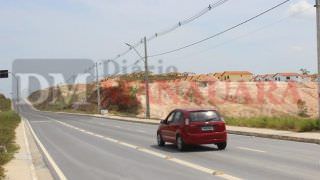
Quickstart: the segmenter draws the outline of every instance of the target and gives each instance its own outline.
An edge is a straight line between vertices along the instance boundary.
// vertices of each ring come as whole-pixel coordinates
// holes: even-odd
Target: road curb
[[[284,135],[280,135],[268,134],[260,133],[248,132],[231,130],[227,130],[228,134],[240,135],[247,136],[251,136],[265,138],[281,140],[293,141],[298,142],[310,143],[319,144],[320,146],[320,139],[315,139],[296,137],[288,136]],[[119,118],[109,117],[111,118],[106,117],[102,117],[103,118],[120,121],[130,122],[137,123],[149,124],[156,125],[160,123],[158,122],[151,122],[137,121],[133,121]],[[96,117],[100,117],[101,116],[94,116]]]
[[[295,137],[283,135],[279,135],[265,134],[261,133],[247,132],[231,130],[228,130],[228,133],[231,134],[247,136],[251,136],[265,138],[274,139],[283,140],[299,142],[310,143],[319,144],[320,146],[320,139],[303,138],[299,137]]]

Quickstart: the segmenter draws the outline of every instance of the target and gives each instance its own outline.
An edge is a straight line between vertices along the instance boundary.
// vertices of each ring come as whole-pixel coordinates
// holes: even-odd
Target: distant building
[[[214,77],[207,74],[201,74],[197,76],[197,81],[208,82],[215,81],[219,80],[218,79]]]
[[[222,79],[222,77],[221,77],[223,73],[214,73],[213,76],[214,77],[219,80],[221,81]]]
[[[275,74],[266,74],[264,77],[264,81],[274,81],[274,78]]]
[[[274,74],[267,74],[263,75],[258,75],[253,78],[254,81],[274,81]]]
[[[245,71],[226,71],[221,74],[220,79],[222,81],[252,81],[253,79],[253,74],[251,72]]]
[[[257,75],[252,79],[257,82],[261,81],[265,81],[264,80],[265,75]]]
[[[278,73],[273,76],[274,81],[291,82],[304,82],[308,81],[308,80],[307,76],[297,73]]]

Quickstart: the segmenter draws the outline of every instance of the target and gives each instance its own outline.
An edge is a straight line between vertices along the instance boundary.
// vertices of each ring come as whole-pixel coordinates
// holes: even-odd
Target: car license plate
[[[203,132],[204,131],[213,131],[214,129],[214,127],[212,126],[205,126],[201,128]]]

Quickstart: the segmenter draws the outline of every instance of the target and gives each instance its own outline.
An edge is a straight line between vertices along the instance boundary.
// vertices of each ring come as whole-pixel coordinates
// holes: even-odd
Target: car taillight
[[[185,121],[185,125],[189,125],[190,123],[190,122],[189,118],[186,118]]]

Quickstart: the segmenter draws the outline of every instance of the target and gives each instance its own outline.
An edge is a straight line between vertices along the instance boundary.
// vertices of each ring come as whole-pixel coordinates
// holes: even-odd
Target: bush
[[[4,177],[4,170],[1,166],[8,162],[13,158],[14,154],[18,149],[18,147],[15,143],[14,138],[15,140],[15,130],[18,125],[20,122],[20,118],[18,114],[12,111],[8,111],[6,112],[0,112],[0,146],[2,147],[0,150],[0,179]]]
[[[115,111],[127,114],[134,114],[134,115],[138,114],[140,109],[141,109],[141,104],[137,98],[136,95],[137,91],[136,89],[131,87],[127,87],[125,84],[120,82],[119,85],[120,86],[110,87],[102,89],[102,100],[101,104],[103,108],[107,109],[110,111]]]
[[[11,103],[10,99],[7,99],[4,95],[0,94],[0,111],[9,111],[11,108]]]
[[[306,105],[306,102],[300,99],[297,101],[298,113],[298,115],[301,117],[309,117],[308,113],[308,109]]]
[[[310,119],[294,117],[259,117],[243,118],[239,117],[241,118],[226,118],[226,122],[228,125],[239,126],[249,127],[262,128],[267,128],[281,130],[287,130],[299,132],[303,132],[315,130],[319,129],[319,121],[315,119]]]

